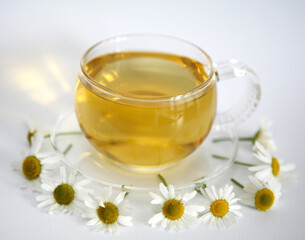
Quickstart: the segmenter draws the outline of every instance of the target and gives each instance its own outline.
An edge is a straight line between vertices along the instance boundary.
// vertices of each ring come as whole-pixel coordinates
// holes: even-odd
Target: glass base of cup
[[[137,173],[157,173],[164,170],[169,168],[175,165],[176,164],[180,164],[176,162],[171,164],[166,165],[158,167],[144,167],[132,166],[120,163],[121,162],[115,161],[114,160],[114,164],[120,167],[129,171],[131,171]]]
[[[51,141],[53,145],[58,151],[63,152],[71,143],[72,147],[66,155],[65,162],[68,166],[76,170],[83,176],[92,180],[97,183],[118,188],[122,188],[122,186],[130,191],[138,191],[145,192],[157,190],[160,180],[157,175],[160,174],[165,178],[168,183],[174,185],[177,190],[192,188],[205,183],[219,176],[232,166],[238,151],[238,143],[237,136],[234,130],[221,130],[213,129],[200,147],[195,151],[184,159],[169,165],[154,168],[142,168],[125,165],[121,163],[115,162],[99,152],[92,146],[81,132],[74,111],[71,110],[60,116],[51,133]],[[219,138],[228,138],[228,141],[214,143],[213,140]],[[223,156],[224,159],[215,158],[215,155]]]

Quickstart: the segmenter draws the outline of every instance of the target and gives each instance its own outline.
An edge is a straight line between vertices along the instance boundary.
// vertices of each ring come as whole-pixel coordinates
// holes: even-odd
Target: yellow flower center
[[[184,212],[184,206],[182,202],[176,199],[169,199],[171,200],[167,200],[163,205],[163,210],[162,208],[163,214],[167,219],[173,220],[177,220],[182,217],[182,216]]]
[[[53,193],[54,198],[58,204],[63,205],[68,205],[73,201],[74,197],[74,191],[71,185],[62,183],[64,184],[62,184],[58,185],[55,189]]]
[[[31,180],[34,179],[38,178],[41,172],[41,165],[39,160],[34,156],[29,156],[25,158],[22,165],[22,170],[25,177]]]
[[[227,201],[225,200],[216,200],[212,202],[210,206],[210,212],[216,217],[222,217],[226,215],[229,209],[229,206]]]
[[[253,141],[254,144],[255,142],[256,141],[261,137],[262,133],[262,129],[259,129],[254,136]]]
[[[274,176],[278,176],[278,175],[280,171],[280,165],[277,159],[278,158],[273,157],[272,160],[271,166],[272,168],[272,172]]]
[[[272,207],[272,206],[274,202],[274,196],[273,192],[269,189],[267,188],[263,188],[256,193],[255,198],[255,204],[256,208],[260,210],[265,211]]]
[[[105,207],[98,206],[100,207],[97,210],[97,214],[100,220],[105,224],[112,224],[116,222],[118,218],[119,214],[118,208],[112,203],[110,202],[105,202],[104,205]]]

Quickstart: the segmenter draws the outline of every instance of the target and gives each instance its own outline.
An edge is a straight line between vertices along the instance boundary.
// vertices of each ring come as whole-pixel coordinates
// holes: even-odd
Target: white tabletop
[[[305,114],[303,105],[305,101],[305,69],[304,65],[305,47],[305,1],[299,1],[169,1],[108,1],[102,0],[72,1],[15,1],[10,1],[0,1],[0,140],[1,150],[0,187],[1,191],[0,206],[0,239],[104,239],[113,238],[111,234],[97,233],[87,228],[85,220],[75,215],[71,216],[63,215],[49,216],[45,210],[37,210],[35,196],[30,190],[22,190],[18,187],[24,180],[11,170],[11,163],[22,159],[22,151],[26,151],[25,129],[22,125],[22,117],[29,116],[49,127],[53,125],[58,115],[73,105],[73,91],[81,57],[87,48],[105,38],[127,33],[150,32],[170,35],[186,39],[205,49],[215,61],[233,58],[239,59],[251,66],[260,77],[262,89],[262,99],[259,107],[253,116],[239,128],[240,135],[246,135],[255,131],[260,117],[269,117],[274,121],[273,132],[278,148],[277,155],[286,161],[297,165],[298,182],[285,190],[277,206],[265,213],[243,207],[243,217],[238,219],[238,224],[228,229],[210,229],[205,225],[180,233],[168,233],[160,228],[153,229],[148,226],[147,221],[154,213],[148,194],[130,194],[129,198],[133,209],[134,228],[121,227],[116,239],[158,239],[162,238],[191,239],[304,239],[305,233],[303,226],[305,221],[304,198],[305,198],[304,175],[301,171],[305,166],[304,158],[305,154]],[[229,182],[230,177],[241,177],[239,168],[235,167],[213,183],[219,187]]]

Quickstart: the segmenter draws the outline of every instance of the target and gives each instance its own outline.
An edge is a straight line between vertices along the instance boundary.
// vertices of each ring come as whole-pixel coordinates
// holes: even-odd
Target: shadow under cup
[[[86,137],[95,148],[105,156],[119,165],[128,169],[141,172],[161,170],[170,166],[187,156],[199,147],[210,131],[216,114],[217,95],[213,65],[208,55],[198,47],[185,41],[170,37],[155,35],[140,34],[117,37],[102,41],[90,48],[84,55],[81,62],[81,70],[77,81],[75,93],[75,108],[78,121],[81,128]]]

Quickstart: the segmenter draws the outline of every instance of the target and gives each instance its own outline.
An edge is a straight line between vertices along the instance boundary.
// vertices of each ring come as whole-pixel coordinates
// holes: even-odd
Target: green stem
[[[214,144],[215,143],[225,141],[232,141],[232,139],[230,138],[220,138],[216,139],[213,139]]]
[[[60,136],[71,135],[80,135],[83,133],[79,131],[72,131],[70,132],[65,132],[57,133],[56,136]],[[50,138],[50,136],[52,135],[48,134],[43,137],[45,138]]]
[[[231,181],[241,188],[243,189],[244,187],[242,184],[235,180],[236,179],[231,178]]]
[[[32,137],[35,136],[35,135],[37,131],[35,130],[32,132],[28,132],[27,137],[28,142],[31,147],[32,145]]]
[[[201,196],[202,194],[198,187],[195,187],[196,192],[200,194]]]
[[[229,160],[229,158],[227,157],[222,156],[213,154],[212,157],[217,159],[224,160]]]
[[[237,139],[240,141],[249,141],[253,142],[254,140],[254,138],[252,137],[244,137]]]
[[[234,164],[245,166],[252,167],[250,166],[254,166],[256,165],[251,164],[238,161],[234,161]],[[213,154],[215,155],[212,155],[212,157],[220,160],[229,160],[229,158],[223,156],[217,155]]]
[[[166,181],[162,175],[160,174],[158,174],[158,176],[162,183],[167,187],[168,187],[168,185]]]
[[[252,167],[250,166],[255,166],[255,165],[247,163],[240,162],[238,161],[234,161],[234,164],[245,166]]]
[[[203,188],[203,190],[208,187],[207,186],[204,182],[204,184],[201,185],[203,186],[199,186],[195,187],[195,191],[197,192],[202,196],[203,196],[201,190],[200,192],[200,188]]]
[[[194,182],[204,179],[205,177],[204,176],[199,178],[198,178],[192,181]]]
[[[202,186],[199,186],[195,187],[196,192],[200,194],[201,196],[202,194],[200,190],[200,188],[206,189],[205,188],[208,186],[206,184],[202,184]]]
[[[240,141],[249,141],[254,142],[255,137],[242,137],[237,139]],[[213,141],[214,143],[226,141],[231,141],[234,139],[230,138],[217,138],[219,139],[214,139]]]
[[[127,197],[127,196],[130,192],[129,193],[125,187],[125,185],[122,185],[122,190],[126,192],[126,195],[125,193],[124,198]]]
[[[72,147],[72,143],[71,145],[70,143],[64,151],[63,154],[66,155]]]

